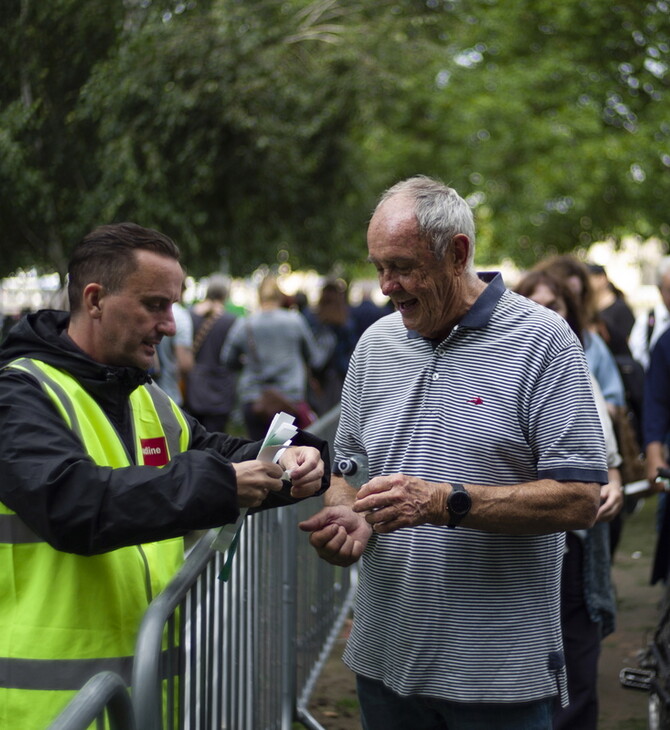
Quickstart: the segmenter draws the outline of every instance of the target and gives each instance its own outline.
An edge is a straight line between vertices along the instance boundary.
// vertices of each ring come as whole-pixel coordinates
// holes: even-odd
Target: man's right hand
[[[310,532],[310,543],[316,550],[319,556],[331,564],[346,567],[358,561],[364,550],[372,533],[372,529],[363,516],[353,512],[349,506],[340,505],[327,507],[312,517],[300,523],[299,528],[304,531]]]
[[[239,508],[254,508],[260,506],[267,496],[269,491],[279,491],[283,488],[281,478],[284,472],[283,468],[277,464],[258,460],[250,460],[231,464],[236,472],[238,503]]]
[[[658,492],[663,491],[663,485],[655,481],[658,475],[658,468],[667,468],[668,464],[665,458],[663,443],[659,442],[652,442],[647,445],[646,452],[646,475],[650,485],[651,492]]]

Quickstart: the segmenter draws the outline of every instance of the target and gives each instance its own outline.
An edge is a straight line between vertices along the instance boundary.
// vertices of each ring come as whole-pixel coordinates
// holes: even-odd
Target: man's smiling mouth
[[[409,299],[407,300],[399,301],[395,301],[394,303],[398,311],[402,313],[410,309],[417,303],[418,299]]]

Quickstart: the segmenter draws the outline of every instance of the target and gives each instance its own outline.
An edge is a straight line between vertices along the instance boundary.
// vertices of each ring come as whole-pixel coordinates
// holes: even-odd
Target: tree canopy
[[[594,240],[626,234],[669,238],[670,161],[668,99],[669,7],[665,0],[585,0],[504,2],[500,0],[401,0],[372,3],[340,0],[129,0],[111,4],[103,0],[7,0],[2,7],[0,58],[5,72],[0,83],[0,275],[31,264],[63,271],[70,247],[96,224],[129,219],[162,230],[177,239],[190,272],[197,275],[223,268],[239,276],[286,256],[293,267],[310,266],[324,273],[337,263],[350,270],[365,259],[365,226],[379,192],[400,178],[418,173],[437,176],[455,187],[474,206],[478,224],[478,257],[487,261],[510,257],[523,266],[548,253],[569,251]]]

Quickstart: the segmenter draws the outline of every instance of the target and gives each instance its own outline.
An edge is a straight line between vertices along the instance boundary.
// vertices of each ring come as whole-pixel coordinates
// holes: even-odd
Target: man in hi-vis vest
[[[268,508],[315,495],[327,487],[329,470],[326,443],[301,431],[276,465],[256,460],[260,443],[206,431],[196,420],[178,408],[152,381],[148,371],[161,338],[175,333],[172,304],[180,298],[183,274],[175,242],[158,232],[127,223],[97,228],[77,245],[70,260],[68,292],[71,312],[44,310],[27,316],[14,327],[0,349],[0,703],[0,729],[43,730],[92,675],[107,668],[130,680],[136,631],[148,605],[174,575],[183,556],[183,536],[190,531],[211,528],[236,521],[240,508]],[[281,482],[285,470],[290,473],[292,484]]]

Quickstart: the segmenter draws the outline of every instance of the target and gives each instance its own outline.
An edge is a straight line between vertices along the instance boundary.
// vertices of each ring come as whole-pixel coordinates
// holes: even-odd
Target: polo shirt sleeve
[[[537,457],[537,479],[553,479],[559,481],[576,481],[606,484],[608,480],[605,442],[586,363],[583,354],[576,344],[561,350],[548,360],[547,365],[537,377],[527,403],[528,438]]]

